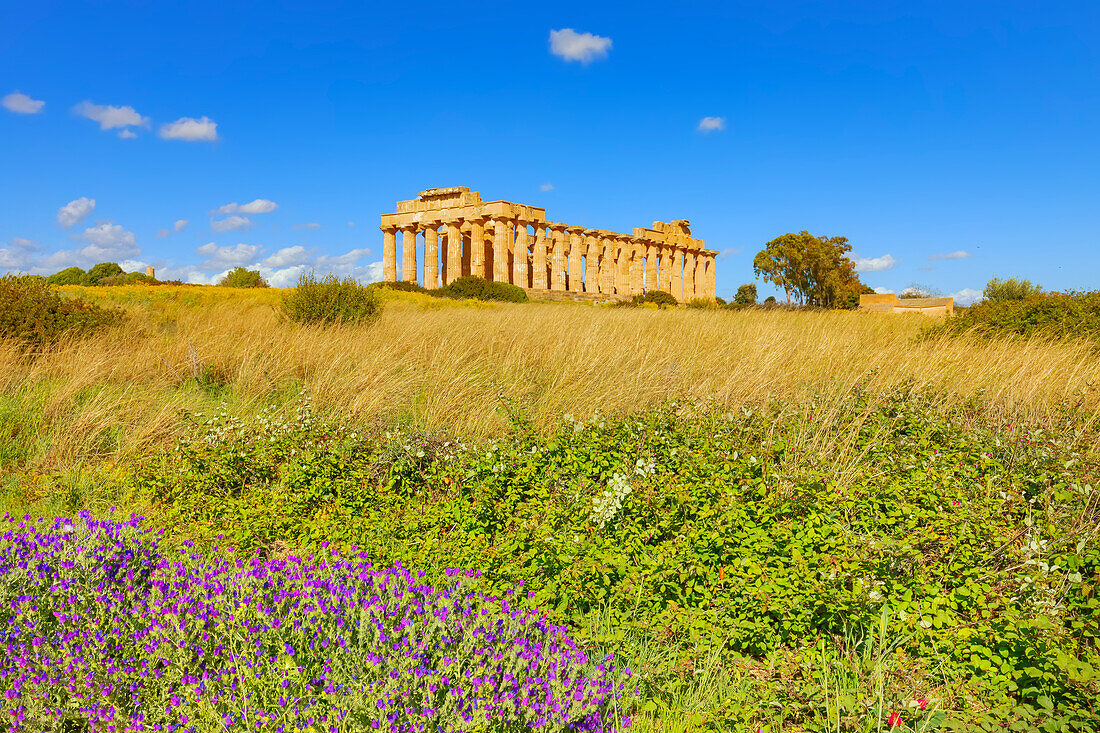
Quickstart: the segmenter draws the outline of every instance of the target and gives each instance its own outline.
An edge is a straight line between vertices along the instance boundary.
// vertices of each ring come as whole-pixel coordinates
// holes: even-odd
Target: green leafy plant
[[[120,265],[113,262],[103,262],[95,265],[89,269],[82,284],[93,286],[102,284],[102,280],[125,274]]]
[[[373,287],[381,288],[395,291],[404,292],[429,293],[428,289],[414,282],[404,281],[398,281],[373,283]]]
[[[331,274],[319,279],[311,272],[301,274],[295,287],[284,294],[279,307],[281,314],[290,321],[305,324],[367,324],[381,316],[382,302],[376,291],[349,278],[341,280]]]
[[[1036,296],[1044,295],[1044,291],[1040,285],[1032,284],[1029,280],[1012,278],[1001,279],[994,276],[986,285],[983,291],[983,297],[986,301],[997,302],[1012,300],[1021,300]]]
[[[733,300],[734,303],[742,306],[755,305],[757,300],[757,287],[755,283],[747,283],[739,286]]]
[[[83,285],[86,283],[87,273],[80,267],[73,266],[47,277],[47,282],[56,285]]]
[[[486,301],[521,302],[528,302],[528,297],[525,291],[518,286],[507,283],[491,281],[475,276],[463,276],[430,293],[442,297],[464,299],[476,299]]]
[[[30,346],[42,346],[55,342],[64,336],[86,336],[122,320],[122,311],[105,309],[77,298],[65,297],[54,291],[41,277],[6,275],[0,278],[0,338],[11,338]]]
[[[953,333],[973,332],[985,336],[1042,336],[1058,338],[1100,338],[1100,291],[1084,293],[1056,293],[1034,294],[1027,297],[981,301],[957,313],[942,325],[931,329],[932,333],[948,332]]]
[[[217,283],[219,286],[237,288],[263,288],[270,287],[268,283],[262,276],[258,270],[249,270],[243,267],[238,266],[224,275]]]
[[[654,304],[660,308],[669,307],[674,307],[678,305],[677,299],[669,293],[657,290],[650,290],[643,294],[634,296],[629,302],[635,305]]]

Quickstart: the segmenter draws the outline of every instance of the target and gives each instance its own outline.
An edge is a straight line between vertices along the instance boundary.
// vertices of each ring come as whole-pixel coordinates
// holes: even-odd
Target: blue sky
[[[791,230],[849,237],[869,286],[899,290],[916,281],[965,301],[993,275],[1027,277],[1051,289],[1100,288],[1100,13],[1095,2],[917,2],[437,3],[7,2],[0,9],[0,154],[0,270],[45,272],[106,259],[157,266],[159,275],[207,282],[232,265],[258,266],[281,284],[306,267],[369,279],[380,273],[379,215],[425,188],[464,184],[493,198],[544,206],[552,220],[625,232],[656,220],[691,219],[694,233],[720,252],[717,293],[726,296],[753,277],[751,259],[767,240]]]

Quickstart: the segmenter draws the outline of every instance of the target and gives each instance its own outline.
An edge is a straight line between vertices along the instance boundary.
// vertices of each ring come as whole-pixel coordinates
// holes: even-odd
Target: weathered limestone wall
[[[918,313],[931,316],[938,316],[951,315],[953,311],[953,298],[949,297],[937,298],[921,298],[899,299],[895,293],[887,294],[861,294],[859,308],[860,310],[883,313]]]
[[[653,222],[652,227],[637,228],[629,235],[547,221],[542,208],[502,201],[485,202],[466,187],[427,189],[417,199],[398,202],[396,212],[382,215],[383,247],[383,281],[398,281],[398,237],[401,251],[400,280],[417,282],[417,236],[423,234],[423,285],[433,289],[468,274],[521,286],[535,295],[557,291],[610,299],[625,299],[652,289],[669,292],[682,301],[715,298],[715,260],[718,252],[705,249],[703,240],[691,237],[689,221]]]

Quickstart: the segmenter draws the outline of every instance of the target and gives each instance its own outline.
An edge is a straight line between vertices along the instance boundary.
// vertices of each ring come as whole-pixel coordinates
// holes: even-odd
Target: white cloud
[[[965,288],[961,290],[950,294],[956,304],[966,306],[970,305],[977,301],[982,299],[983,293],[981,290],[976,290],[969,288]]]
[[[31,264],[34,251],[38,249],[38,242],[20,237],[13,237],[6,246],[0,248],[0,268],[8,270],[28,271]]]
[[[321,228],[321,224],[316,222],[309,222],[311,223],[298,224],[293,227],[296,230],[316,230]]]
[[[612,45],[612,39],[589,33],[577,33],[572,27],[558,30],[551,30],[549,35],[551,53],[567,61],[577,61],[586,64],[598,58],[605,58]]]
[[[884,287],[875,287],[873,289],[876,294],[893,294],[895,291],[891,289]]]
[[[707,133],[724,130],[726,125],[725,118],[716,116],[706,116],[701,119],[697,126],[697,131]]]
[[[209,213],[217,215],[236,213],[253,214],[259,214],[270,213],[276,210],[278,206],[274,201],[259,198],[243,205],[234,202],[224,205],[213,210]]]
[[[1,103],[6,110],[20,114],[36,114],[40,112],[45,105],[44,101],[34,99],[17,90],[4,96]]]
[[[91,261],[101,261],[105,260],[116,261],[140,254],[135,235],[121,226],[110,221],[101,221],[88,228],[79,236],[80,240],[89,243],[77,252],[81,258]]]
[[[719,258],[725,258],[729,256],[739,254],[742,250],[742,248],[727,248],[720,251]]]
[[[196,252],[206,258],[200,267],[205,271],[243,266],[252,262],[261,249],[260,245],[250,245],[241,243],[231,246],[220,246],[212,241],[197,248]]]
[[[127,128],[122,130],[118,134],[119,139],[134,139],[138,135],[131,130]]]
[[[852,259],[854,260],[856,273],[876,272],[888,270],[892,269],[898,261],[889,254],[873,258],[867,258],[856,256]]]
[[[101,130],[108,130],[118,128],[126,128],[135,126],[146,127],[149,123],[149,118],[141,115],[131,106],[97,105],[89,101],[83,101],[72,108],[75,113],[99,123]]]
[[[156,236],[159,238],[164,238],[173,233],[178,233],[183,231],[189,223],[188,220],[182,219],[175,221],[171,230],[166,228],[158,230]]]
[[[204,115],[201,119],[182,117],[174,122],[165,124],[160,127],[159,134],[160,138],[188,141],[205,141],[210,142],[218,140],[217,129],[217,124]]]
[[[82,197],[69,202],[57,210],[57,220],[60,226],[66,229],[70,228],[84,219],[94,210],[96,203],[95,199],[91,199],[86,197]]]
[[[554,188],[553,183],[547,182],[539,186],[540,191],[547,192],[552,191]]]
[[[211,229],[215,232],[221,232],[233,230],[243,231],[252,228],[252,221],[246,217],[233,215],[221,220],[210,219]]]
[[[973,255],[965,250],[957,250],[955,252],[934,254],[927,258],[931,261],[938,260],[953,260],[969,258]]]
[[[275,270],[282,268],[306,264],[309,260],[309,255],[305,247],[300,245],[283,248],[264,260],[261,264],[265,267]]]

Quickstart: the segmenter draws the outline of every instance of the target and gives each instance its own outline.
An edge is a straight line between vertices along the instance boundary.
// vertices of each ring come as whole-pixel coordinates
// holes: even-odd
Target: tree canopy
[[[1021,300],[1036,295],[1041,295],[1045,292],[1039,284],[1032,284],[1029,280],[1012,278],[1002,279],[994,277],[986,285],[983,292],[983,298],[991,302],[997,302],[1009,300]]]
[[[805,230],[797,234],[788,233],[770,241],[754,258],[754,272],[784,291],[789,305],[793,295],[799,304],[830,308],[851,308],[857,306],[860,293],[873,292],[859,280],[854,264],[847,254],[852,249],[846,237],[834,237],[814,236]]]

